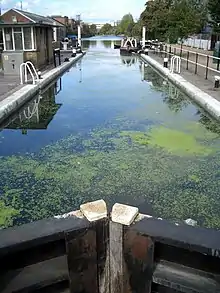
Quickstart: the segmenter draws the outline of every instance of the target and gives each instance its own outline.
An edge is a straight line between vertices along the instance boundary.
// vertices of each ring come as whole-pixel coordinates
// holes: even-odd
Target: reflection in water
[[[204,125],[206,129],[214,133],[219,134],[220,134],[220,127],[219,122],[214,120],[206,114],[202,113],[202,111],[198,110],[196,114],[200,116],[199,121],[202,125]]]
[[[118,40],[104,40],[96,39],[93,39],[89,40],[84,40],[82,41],[82,45],[84,49],[89,49],[89,48],[93,49],[96,48],[102,49],[100,48],[110,49],[114,49],[114,44],[120,45],[121,41],[120,39]]]
[[[22,134],[27,134],[27,129],[46,129],[61,106],[63,104],[56,104],[55,97],[62,89],[61,77],[59,80],[48,89],[42,93],[41,92],[26,105],[22,108],[16,116],[10,119],[10,120],[4,128],[9,129],[22,129]]]
[[[137,63],[138,57],[134,55],[135,56],[130,56],[120,55],[121,60],[124,65],[128,66],[135,65],[133,64]]]
[[[154,88],[158,91],[164,92],[163,93],[163,100],[168,106],[171,111],[176,113],[180,112],[190,104],[190,102],[188,98],[179,91],[177,87],[176,87],[170,82],[166,80],[161,76],[150,66],[144,62],[141,62],[139,67],[141,71],[142,81],[146,81],[151,83]]]

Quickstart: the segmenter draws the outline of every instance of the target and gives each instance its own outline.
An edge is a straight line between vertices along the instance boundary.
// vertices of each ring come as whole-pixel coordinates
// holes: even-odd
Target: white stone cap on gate
[[[82,213],[87,219],[87,220],[91,222],[99,220],[107,217],[107,208],[106,204],[104,200],[99,200],[95,201],[87,203],[80,205],[80,210]]]
[[[117,203],[112,208],[111,218],[113,222],[119,223],[123,225],[127,225],[127,226],[131,225],[139,213],[139,209],[136,207],[134,207]]]

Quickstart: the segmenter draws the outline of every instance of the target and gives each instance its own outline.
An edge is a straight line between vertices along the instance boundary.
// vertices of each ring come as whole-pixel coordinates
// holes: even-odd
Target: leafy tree
[[[135,24],[133,17],[130,13],[125,15],[124,15],[117,28],[117,34],[120,34],[131,35],[132,33],[133,28]]]
[[[208,10],[211,17],[211,21],[210,21],[212,24],[215,32],[216,31],[220,31],[220,26],[219,28],[220,22],[220,1],[218,0],[208,0]]]
[[[132,36],[135,37],[140,38],[142,35],[142,30],[143,24],[141,20],[138,20],[134,25],[132,31]]]
[[[95,24],[91,24],[93,25],[90,25],[90,32],[92,36],[93,34],[93,36],[97,34],[97,29]]]
[[[168,20],[169,26],[167,30],[166,35],[172,42],[177,42],[178,38],[182,39],[187,38],[190,34],[199,33],[204,26],[206,19],[206,12],[205,7],[196,4],[195,1],[189,0],[182,0],[180,1],[176,0],[173,5],[172,9],[169,12],[168,16]]]
[[[146,7],[141,15],[141,19],[146,26],[150,38],[157,38],[163,40],[170,39],[171,42],[176,42],[178,38],[182,39],[188,37],[188,35],[195,33],[201,30],[205,23],[207,14],[206,8],[206,4],[202,1],[192,0],[154,0],[146,3]]]
[[[150,1],[146,3],[146,7],[144,11],[143,11],[141,15],[141,19],[146,26],[147,27],[148,37],[154,39],[158,38],[160,39],[164,39],[168,26],[168,21],[167,23],[170,5],[170,1],[164,0],[156,0],[154,1]]]
[[[113,26],[112,28],[111,24],[107,23],[106,24],[105,23],[101,29],[100,28],[99,34],[102,35],[107,35],[112,34]]]

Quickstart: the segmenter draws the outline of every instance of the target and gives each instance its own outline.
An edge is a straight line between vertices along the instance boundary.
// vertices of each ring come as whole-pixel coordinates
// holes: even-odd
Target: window
[[[22,37],[22,32],[21,28],[14,28],[13,30],[14,38],[14,42],[15,50],[23,50]]]
[[[17,22],[17,20],[16,16],[12,16],[12,22]]]
[[[32,43],[31,28],[29,27],[25,27],[23,28],[24,40],[24,48],[25,50],[32,49]]]
[[[5,40],[6,50],[13,50],[12,35],[12,28],[6,28],[4,29],[5,35]]]
[[[18,26],[11,28],[4,28],[5,50],[13,50],[11,51],[18,50],[31,50],[36,48],[36,44],[35,40],[34,29],[33,27],[16,27]]]

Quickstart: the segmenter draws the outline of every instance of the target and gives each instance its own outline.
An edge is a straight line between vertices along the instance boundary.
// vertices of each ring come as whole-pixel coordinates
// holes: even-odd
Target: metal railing
[[[20,67],[20,79],[22,86],[24,83],[24,81],[25,79],[25,83],[27,83],[28,79],[28,71],[30,74],[32,79],[32,83],[35,85],[37,80],[38,82],[39,80],[39,78],[36,70],[32,62],[28,61],[26,62],[21,64]],[[24,80],[23,81],[23,76],[24,78]],[[24,67],[24,72],[23,70]]]
[[[172,74],[175,70],[175,60],[176,62],[176,72],[180,74],[181,68],[181,58],[178,56],[174,56],[176,55],[172,56],[171,60],[170,71]]]
[[[163,45],[163,49],[164,50],[160,51],[161,56],[164,52],[164,56],[169,58],[170,59],[174,56],[179,56],[181,59],[185,64],[185,69],[188,70],[194,71],[195,74],[198,74],[201,69],[204,69],[204,75],[205,79],[208,79],[209,73],[215,74],[216,76],[216,73],[220,75],[220,58],[214,56],[201,53],[194,51],[188,50],[181,47],[182,46],[178,47],[170,45]]]

